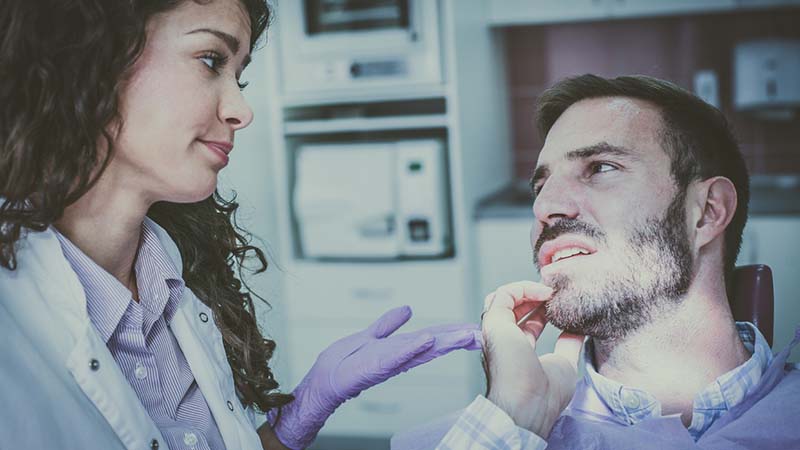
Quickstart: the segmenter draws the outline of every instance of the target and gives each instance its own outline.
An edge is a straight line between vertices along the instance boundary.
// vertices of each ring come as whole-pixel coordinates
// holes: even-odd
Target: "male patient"
[[[438,446],[442,449],[691,449],[800,449],[800,371],[785,362],[791,347],[774,356],[760,331],[750,323],[734,323],[725,284],[730,282],[747,214],[748,175],[740,152],[722,114],[685,90],[664,81],[640,76],[608,79],[587,75],[561,81],[540,98],[538,124],[545,140],[531,183],[535,196],[531,243],[542,283],[524,281],[503,286],[486,298],[483,326],[488,383],[487,397],[478,397],[461,415]],[[547,321],[563,330],[553,353],[538,358],[533,350]],[[578,382],[576,366],[583,347],[586,376]],[[519,326],[516,321],[533,308],[535,312]]]

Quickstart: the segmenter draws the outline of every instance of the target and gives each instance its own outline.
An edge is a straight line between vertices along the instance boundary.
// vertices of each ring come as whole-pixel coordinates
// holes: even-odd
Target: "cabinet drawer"
[[[360,396],[345,403],[331,417],[320,434],[337,435],[349,435],[387,437],[400,431],[406,431],[465,408],[466,408],[478,392],[471,392],[466,385],[455,384],[423,385],[409,386],[391,381],[364,392]]]
[[[465,293],[463,268],[454,261],[441,261],[368,264],[307,263],[293,266],[286,279],[286,309],[290,320],[320,319],[331,322],[357,320],[365,326],[393,307],[404,305],[411,305],[415,317],[448,322],[471,320],[477,321],[480,310],[480,296],[475,293]]]

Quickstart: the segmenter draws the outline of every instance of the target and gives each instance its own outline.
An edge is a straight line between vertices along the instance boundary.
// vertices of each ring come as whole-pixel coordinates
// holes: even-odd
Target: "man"
[[[640,76],[608,79],[587,75],[561,81],[540,98],[538,125],[546,138],[531,183],[535,198],[531,242],[542,283],[525,281],[502,286],[486,298],[483,322],[488,389],[467,408],[439,444],[440,449],[573,448],[577,449],[800,448],[800,371],[785,363],[790,348],[774,356],[762,335],[751,323],[734,323],[725,288],[732,275],[747,214],[748,177],[741,154],[722,114],[685,90],[664,81]],[[538,358],[534,352],[536,340],[547,322],[563,330],[553,353]],[[583,347],[586,376],[579,382],[576,369]]]

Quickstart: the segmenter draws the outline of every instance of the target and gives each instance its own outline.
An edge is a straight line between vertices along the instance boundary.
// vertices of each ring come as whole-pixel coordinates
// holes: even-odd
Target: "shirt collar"
[[[166,253],[151,225],[146,220],[142,227],[142,236],[136,262],[137,285],[139,289],[141,304],[153,318],[163,314],[167,324],[171,321],[179,305],[185,285],[173,262]],[[149,326],[145,333],[149,330]]]
[[[737,329],[745,348],[753,355],[741,365],[722,375],[695,396],[693,407],[694,412],[690,432],[697,437],[710,427],[712,421],[706,419],[710,417],[717,417],[741,402],[758,384],[762,375],[772,362],[773,354],[766,340],[757,328],[753,324],[746,322],[737,322]]]
[[[625,386],[598,373],[593,365],[593,338],[586,341],[584,352],[584,360],[588,385],[593,387],[603,402],[607,405],[614,415],[626,423],[633,424],[650,417],[661,415],[661,405],[655,397],[643,390]]]
[[[736,326],[743,343],[752,356],[741,365],[722,375],[696,395],[694,402],[692,424],[689,430],[696,438],[710,426],[713,420],[707,420],[711,411],[714,419],[742,401],[759,382],[762,374],[770,364],[773,356],[766,340],[757,328],[750,322],[737,322]],[[585,343],[584,359],[587,381],[616,417],[631,425],[646,419],[661,416],[661,405],[655,397],[643,390],[625,386],[598,373],[593,364],[593,347],[592,338]]]
[[[67,260],[75,272],[84,290],[88,315],[103,341],[107,343],[119,325],[132,300],[131,292],[111,274],[98,265],[66,237],[54,228],[55,233]],[[157,318],[163,314],[165,319],[169,323],[178,308],[184,287],[184,283],[148,221],[142,224],[142,232],[135,267],[141,306],[148,311],[148,316]],[[145,335],[155,320],[145,320]]]
[[[124,314],[131,299],[131,292],[111,274],[99,266],[65,236],[58,231],[54,229],[65,257],[77,276],[84,290],[88,315],[103,341],[107,343]]]

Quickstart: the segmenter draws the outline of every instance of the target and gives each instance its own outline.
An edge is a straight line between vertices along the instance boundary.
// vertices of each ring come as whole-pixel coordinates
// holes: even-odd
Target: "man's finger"
[[[509,309],[513,309],[525,302],[543,302],[549,299],[553,293],[553,289],[543,284],[530,281],[520,281],[502,286],[495,291],[493,300],[487,309],[498,307]]]
[[[538,339],[547,323],[546,314],[546,308],[541,303],[531,311],[532,313],[521,324],[518,319],[518,326],[524,331],[530,334],[536,339]]]
[[[560,335],[555,344],[554,354],[564,357],[572,366],[576,371],[585,336],[564,331]]]

